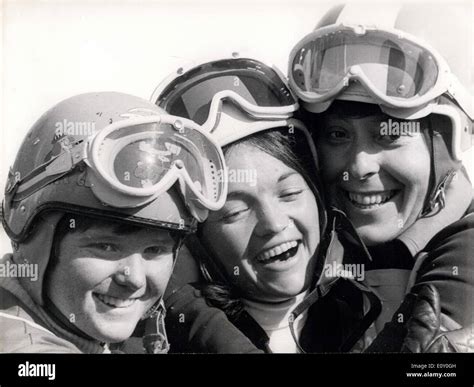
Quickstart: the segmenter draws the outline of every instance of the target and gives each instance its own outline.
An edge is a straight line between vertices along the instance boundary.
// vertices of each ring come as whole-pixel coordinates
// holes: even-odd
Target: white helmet
[[[165,109],[168,113],[193,120],[211,135],[220,146],[224,147],[252,135],[274,129],[286,129],[287,132],[301,135],[301,141],[294,141],[302,144],[308,152],[301,156],[311,159],[308,163],[313,165],[310,184],[318,202],[321,234],[325,231],[326,221],[325,207],[318,188],[317,159],[316,151],[310,134],[302,122],[293,117],[299,106],[284,77],[277,69],[254,59],[234,57],[207,62],[187,69],[181,68],[163,81],[156,89],[152,97],[152,102]],[[212,267],[213,277],[226,278],[221,269],[216,268],[217,262],[208,256],[208,252],[200,245],[198,238],[191,238],[193,253],[201,259],[201,268],[205,276],[210,279],[209,268]],[[203,258],[207,263],[203,268]]]
[[[302,39],[291,51],[289,63],[289,82],[293,90],[302,101],[303,107],[310,112],[319,113],[325,111],[335,99],[378,104],[385,113],[401,119],[416,119],[433,113],[447,116],[452,123],[452,157],[456,160],[461,160],[461,154],[472,146],[474,110],[472,91],[468,89],[474,85],[472,61],[472,22],[470,10],[458,5],[438,5],[429,7],[423,4],[403,5],[371,4],[370,9],[355,3],[332,8],[322,19],[314,31]]]
[[[472,35],[468,30],[471,26],[470,12],[457,5],[440,5],[432,6],[371,4],[370,9],[355,4],[334,7],[326,14],[313,32],[304,37],[292,50],[289,61],[289,79],[290,85],[306,110],[312,113],[321,113],[327,110],[335,100],[344,100],[375,104],[388,115],[407,120],[430,116],[433,166],[430,186],[423,213],[426,214],[444,206],[444,191],[457,170],[462,169],[461,154],[472,146],[474,113],[473,98],[466,85],[472,85]],[[433,134],[438,130],[443,134],[447,131],[447,138]]]

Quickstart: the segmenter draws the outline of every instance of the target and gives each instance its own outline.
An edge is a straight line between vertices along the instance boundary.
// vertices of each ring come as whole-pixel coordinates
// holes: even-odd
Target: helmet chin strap
[[[142,340],[145,352],[149,354],[164,354],[168,353],[170,346],[167,336],[165,326],[166,308],[164,304],[163,297],[162,295],[159,300],[149,309],[141,319],[145,321],[145,328]],[[185,237],[179,236],[176,242],[173,253],[173,263],[172,272],[175,266],[180,249],[183,244]]]
[[[442,135],[433,128],[434,120],[430,120],[431,127],[427,130],[430,143],[431,167],[429,189],[425,201],[423,209],[419,217],[421,218],[434,216],[445,207],[445,191],[458,171],[459,171],[463,163],[454,161],[450,154]]]

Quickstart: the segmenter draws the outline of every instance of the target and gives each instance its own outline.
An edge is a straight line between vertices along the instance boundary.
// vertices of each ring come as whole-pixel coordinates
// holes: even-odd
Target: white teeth
[[[113,306],[119,308],[124,308],[128,307],[132,305],[136,302],[137,299],[122,299],[110,296],[108,296],[101,294],[97,294],[97,296],[101,301],[110,306]]]
[[[298,241],[292,241],[288,242],[285,242],[266,251],[262,253],[257,256],[257,260],[261,262],[265,261],[275,256],[282,254],[298,245]]]
[[[365,206],[382,204],[392,198],[395,191],[386,191],[381,193],[375,194],[361,194],[347,191],[349,198],[353,203]]]

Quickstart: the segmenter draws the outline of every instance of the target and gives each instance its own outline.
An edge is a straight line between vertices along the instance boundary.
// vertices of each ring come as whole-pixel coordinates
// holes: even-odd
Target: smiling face
[[[274,157],[252,145],[240,144],[228,153],[226,159],[230,170],[247,170],[256,171],[256,183],[230,182],[227,202],[221,211],[212,213],[203,227],[202,238],[205,245],[221,263],[230,279],[248,298],[261,301],[276,302],[289,299],[305,290],[310,286],[315,263],[314,253],[319,243],[319,224],[318,209],[315,197],[302,175]]]
[[[381,113],[358,118],[346,118],[339,115],[328,114],[317,129],[317,147],[321,162],[321,171],[330,197],[338,207],[347,213],[365,243],[373,245],[393,240],[416,221],[422,209],[429,185],[430,171],[430,153],[422,131],[424,122],[419,122],[419,126],[414,122],[407,126],[408,121],[403,124],[405,128],[411,127],[410,131],[405,130],[401,135],[394,134],[390,135],[386,134],[389,127],[395,134],[397,122],[401,128],[402,121],[393,119]]]
[[[138,229],[128,235],[114,230],[114,224],[99,223],[82,232],[66,233],[59,243],[59,254],[46,283],[46,292],[48,297],[64,316],[90,337],[103,342],[120,342],[130,337],[138,322],[148,309],[156,303],[163,294],[172,271],[174,239],[165,231]]]

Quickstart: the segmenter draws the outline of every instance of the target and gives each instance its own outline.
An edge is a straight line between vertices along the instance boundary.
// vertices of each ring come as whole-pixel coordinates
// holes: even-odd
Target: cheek
[[[59,284],[66,288],[66,293],[70,292],[74,293],[78,291],[85,291],[93,289],[98,284],[111,275],[114,271],[114,266],[113,262],[103,261],[96,258],[73,258],[66,260],[62,260],[55,268],[53,272],[55,284]]]
[[[417,147],[413,150],[408,149],[398,152],[394,152],[388,156],[385,164],[382,168],[389,172],[392,176],[404,184],[408,191],[421,197],[425,195],[428,190],[431,166],[430,156],[426,148]]]
[[[111,276],[117,268],[118,265],[116,261],[100,258],[95,256],[87,249],[76,246],[65,237],[59,249],[60,254],[59,261],[54,270],[57,274],[63,280],[80,287],[84,289],[91,288],[105,279]]]
[[[347,154],[339,147],[330,147],[322,144],[317,147],[317,151],[319,156],[320,162],[320,171],[323,177],[326,181],[330,181],[337,180],[337,177],[342,175],[343,172],[346,167],[347,158]]]
[[[71,310],[82,310],[88,294],[110,277],[114,270],[111,264],[105,261],[103,262],[95,258],[90,258],[62,256],[59,261],[51,271],[48,279],[46,291],[49,297],[53,302],[65,315],[69,314]]]
[[[88,289],[92,289],[98,284],[107,279],[115,273],[119,265],[114,261],[95,258],[77,258],[72,260],[69,269],[70,276],[75,283],[80,283],[82,288]]]
[[[313,253],[319,243],[320,238],[319,219],[319,209],[315,198],[311,192],[310,194],[310,190],[302,203],[301,203],[298,215],[295,218],[295,222],[297,222],[301,225],[302,231],[305,236],[308,240],[308,245],[312,251],[310,252]]]

